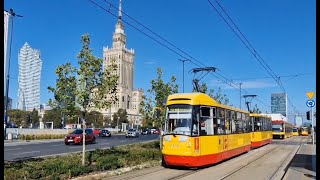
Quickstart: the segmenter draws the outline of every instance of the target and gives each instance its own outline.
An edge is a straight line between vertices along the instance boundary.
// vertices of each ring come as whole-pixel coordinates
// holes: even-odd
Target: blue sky
[[[277,84],[232,31],[218,14],[210,5],[208,1],[194,1],[188,0],[180,1],[164,0],[151,2],[147,0],[132,1],[122,0],[122,11],[134,18],[144,25],[207,66],[213,66],[219,69],[218,73],[237,83],[242,83],[242,88],[250,94],[258,95],[258,99],[252,99],[252,105],[257,104],[263,112],[270,111],[270,105],[271,93],[283,92]],[[279,1],[275,0],[263,1],[248,0],[244,1],[222,0],[218,1],[275,74],[280,77],[292,103],[303,116],[308,109],[306,105],[307,98],[306,92],[316,90],[316,49],[315,0],[285,0]],[[18,84],[18,51],[26,41],[33,48],[41,50],[43,64],[41,82],[41,104],[46,102],[53,97],[47,90],[47,86],[54,85],[56,77],[54,72],[57,66],[69,61],[76,66],[77,61],[76,56],[81,48],[80,36],[89,32],[94,55],[101,57],[103,46],[112,46],[112,37],[117,19],[87,0],[78,1],[74,0],[64,1],[60,0],[52,1],[35,0],[29,1],[12,0],[5,2],[4,6],[6,10],[13,8],[17,14],[22,14],[23,18],[15,18],[13,38],[10,76],[11,76],[9,96],[13,98],[13,103],[16,104]],[[176,75],[182,93],[182,63],[178,61],[181,57],[147,37],[125,23],[125,32],[127,36],[127,47],[135,50],[134,88],[143,88],[146,92],[150,87],[150,80],[156,78],[156,67],[162,67],[165,81]],[[239,89],[233,88],[218,80],[214,75],[210,74],[201,79],[210,87],[216,90],[221,86],[222,92],[227,95],[233,105],[239,107]],[[193,75],[189,71],[197,66],[189,62],[185,62],[185,92],[191,92]],[[92,0],[107,8],[108,4],[102,0]],[[118,7],[118,0],[106,0]],[[133,23],[127,16],[123,15],[123,19]],[[294,112],[289,104],[289,114]],[[111,9],[111,13],[117,13],[116,9]],[[244,98],[241,107],[245,108]],[[210,1],[217,7],[215,0]],[[136,24],[132,24],[138,28],[143,28]]]

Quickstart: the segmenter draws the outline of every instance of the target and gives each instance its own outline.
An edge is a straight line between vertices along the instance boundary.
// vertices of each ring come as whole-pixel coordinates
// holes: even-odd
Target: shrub
[[[123,167],[123,164],[118,161],[118,158],[112,155],[108,155],[110,156],[103,156],[98,158],[97,160],[97,164],[96,164],[98,169],[103,171],[106,170],[114,169],[118,168]]]

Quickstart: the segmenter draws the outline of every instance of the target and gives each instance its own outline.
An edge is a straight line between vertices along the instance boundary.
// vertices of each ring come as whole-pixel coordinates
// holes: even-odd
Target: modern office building
[[[135,53],[133,49],[126,49],[126,35],[124,32],[124,26],[122,21],[121,6],[121,0],[120,0],[119,7],[119,13],[118,20],[115,27],[115,31],[113,34],[113,42],[111,48],[105,47],[103,49],[103,57],[104,67],[108,66],[114,59],[118,68],[117,73],[119,77],[118,84],[118,102],[112,105],[112,107],[102,112],[104,115],[111,116],[115,113],[120,109],[126,109],[128,116],[129,123],[137,125],[142,123],[142,117],[139,111],[140,109],[140,103],[142,100],[143,93],[144,93],[142,89],[134,89],[133,85],[134,75],[134,59]]]
[[[287,117],[287,94],[285,93],[272,93],[271,96],[271,113],[279,113],[286,117]]]
[[[34,109],[38,110],[40,107],[40,82],[42,66],[42,63],[40,51],[35,49],[32,49],[27,42],[26,42],[20,50],[18,56],[19,62],[18,91],[18,98],[17,103],[18,109],[31,111]]]

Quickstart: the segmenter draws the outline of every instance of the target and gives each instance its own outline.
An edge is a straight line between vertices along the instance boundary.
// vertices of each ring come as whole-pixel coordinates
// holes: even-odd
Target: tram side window
[[[259,117],[255,117],[254,122],[254,131],[260,131],[261,129],[261,127],[260,124],[261,126],[260,119]]]
[[[236,133],[236,126],[235,122],[236,120],[236,116],[234,111],[231,111],[231,133]]]
[[[247,132],[251,132],[252,131],[251,124],[251,120],[249,114],[245,114],[245,116],[247,124]]]
[[[243,125],[242,130],[242,132],[247,132],[247,121],[244,113],[241,113],[241,120]]]
[[[231,132],[231,111],[229,110],[225,111],[227,112],[226,115],[225,126],[226,134],[230,134]]]
[[[213,118],[215,115],[215,108],[205,107],[201,107],[201,113],[200,111],[201,116],[200,121],[200,135],[213,135],[214,133],[213,129],[214,127],[214,123]]]
[[[217,133],[220,134],[225,134],[225,109],[221,108],[217,108]]]

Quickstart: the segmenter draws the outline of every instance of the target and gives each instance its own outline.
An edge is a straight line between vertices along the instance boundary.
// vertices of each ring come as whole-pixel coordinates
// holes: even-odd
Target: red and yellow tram
[[[174,94],[169,96],[167,100],[166,119],[164,133],[162,137],[162,148],[163,160],[166,165],[173,166],[198,167],[213,164],[243,153],[248,152],[251,148],[251,134],[252,128],[250,125],[250,112],[228,106],[222,105],[206,94],[200,93],[181,93],[179,94]]]
[[[293,136],[293,125],[285,121],[281,120],[273,120],[272,123],[272,130],[273,138],[278,138],[283,139],[288,138]]]
[[[257,148],[270,143],[272,142],[273,135],[272,134],[272,122],[271,117],[270,117],[255,113],[251,113],[250,116],[252,125],[251,140],[251,148]]]

